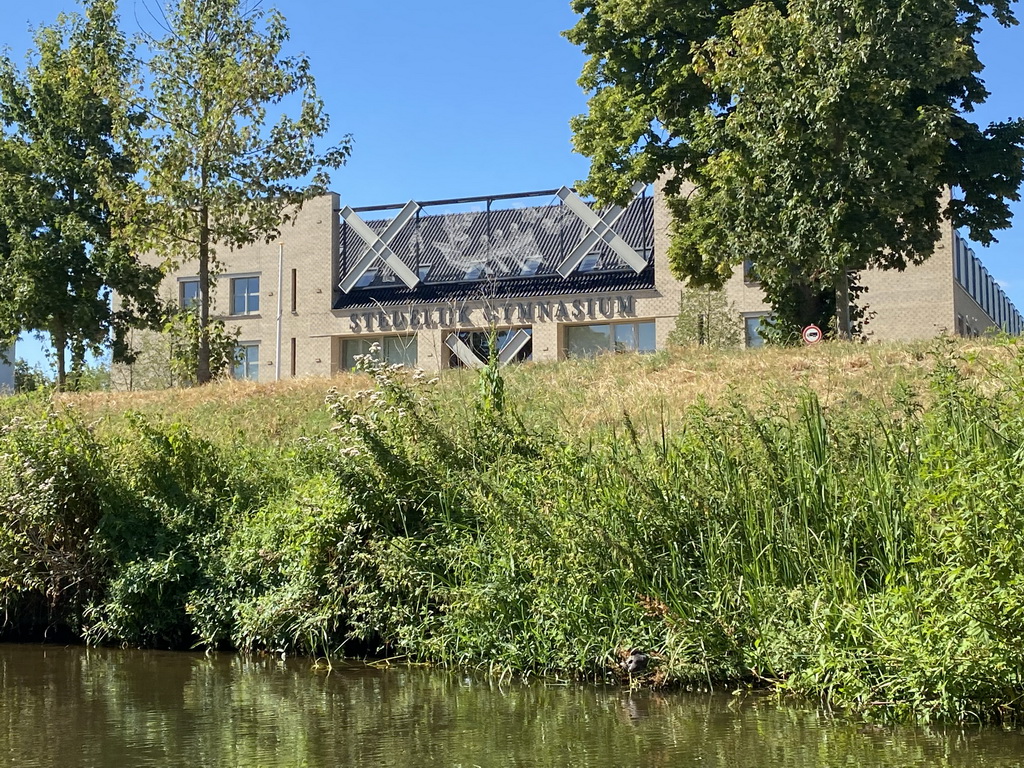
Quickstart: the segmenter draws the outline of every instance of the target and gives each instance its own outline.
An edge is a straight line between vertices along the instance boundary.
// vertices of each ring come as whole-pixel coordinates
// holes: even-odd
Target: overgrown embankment
[[[701,686],[767,685],[881,715],[922,719],[1015,718],[1022,709],[1024,667],[1024,351],[1011,345],[985,344],[969,348],[941,344],[931,351],[844,347],[759,354],[612,360],[456,377],[436,385],[380,365],[371,366],[372,379],[339,379],[349,393],[329,396],[329,412],[303,406],[304,390],[223,390],[221,400],[168,405],[157,396],[86,398],[74,405],[10,400],[0,438],[0,600],[7,637],[64,627],[87,641],[183,647],[194,645],[326,654],[358,649],[450,664],[488,665],[495,669],[600,678],[615,674],[617,654],[632,646],[652,652],[652,682]],[[710,397],[673,401],[672,380]],[[239,418],[263,399],[264,422]],[[720,371],[745,366],[747,378],[732,381]]]

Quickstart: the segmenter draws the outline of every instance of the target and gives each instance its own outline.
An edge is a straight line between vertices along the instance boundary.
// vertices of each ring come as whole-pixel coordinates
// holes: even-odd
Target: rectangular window
[[[767,316],[766,314],[744,316],[745,346],[749,348],[764,347],[765,340],[762,334],[763,323]]]
[[[297,369],[297,339],[292,336],[291,340],[290,372],[293,379],[296,375]]]
[[[541,258],[531,258],[526,260],[521,269],[520,276],[535,276],[542,262]]]
[[[256,276],[231,279],[232,315],[254,314],[259,312],[259,286],[260,278]]]
[[[743,278],[745,283],[758,283],[760,282],[753,259],[748,258],[743,261]]]
[[[297,269],[291,269],[291,311],[293,314],[297,313]]]
[[[614,339],[613,344],[614,351],[619,352],[635,351],[637,346],[636,337],[636,329],[635,324],[621,324],[612,326]]]
[[[460,347],[457,351],[446,343],[449,351],[448,365],[451,369],[475,365],[473,358],[480,363],[485,363],[490,359],[492,331],[458,331],[455,335],[469,350],[470,357],[466,357],[467,352]],[[505,329],[495,329],[494,334],[498,355],[505,353],[510,356],[507,362],[525,362],[532,359],[532,329],[503,328]],[[522,329],[530,338],[512,355],[511,350],[507,350],[508,341],[519,334]]]
[[[245,343],[237,345],[236,349],[235,364],[233,370],[233,377],[236,379],[258,381],[259,377],[259,345],[255,343]]]
[[[187,309],[199,301],[199,279],[187,279],[179,281],[179,306],[183,309]]]
[[[656,350],[654,321],[640,321],[638,322],[570,326],[566,328],[566,356],[571,357],[592,357],[605,352],[631,352],[650,353]]]
[[[596,252],[591,252],[585,256],[578,267],[577,271],[582,272],[591,272],[597,270],[601,254]]]
[[[652,353],[656,351],[656,327],[654,322],[641,322],[637,324],[637,351],[641,353]]]
[[[403,336],[365,337],[344,339],[342,343],[342,370],[353,370],[356,366],[356,357],[371,354],[371,349],[375,343],[380,348],[376,353],[377,357],[388,364],[400,364],[410,367],[415,367],[418,361],[418,346],[416,334]]]
[[[368,268],[359,278],[353,286],[355,288],[364,288],[373,283],[377,276],[378,272],[377,268]]]
[[[574,326],[566,328],[566,352],[568,357],[592,357],[611,350],[610,326],[605,323],[585,326]]]

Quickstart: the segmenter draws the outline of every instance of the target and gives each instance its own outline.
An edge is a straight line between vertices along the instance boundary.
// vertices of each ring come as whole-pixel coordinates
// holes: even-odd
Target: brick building
[[[684,286],[670,274],[665,257],[669,216],[658,198],[638,184],[636,198],[622,209],[595,210],[568,189],[356,209],[341,206],[333,193],[308,202],[276,241],[216,254],[221,267],[213,294],[212,312],[239,331],[240,359],[234,375],[264,381],[310,375],[327,375],[352,366],[353,358],[379,343],[383,357],[433,371],[451,367],[478,367],[487,359],[490,333],[495,332],[501,361],[553,360],[608,351],[651,351],[665,347],[678,317]],[[870,332],[876,340],[923,338],[943,334],[977,334],[997,326],[1019,334],[1022,317],[957,233],[947,226],[931,260],[901,272],[870,272],[861,279],[869,288]],[[759,289],[738,270],[724,291],[748,346],[760,343],[755,329],[767,311]],[[165,277],[164,294],[185,306],[196,298],[198,283],[192,262]]]
[[[16,355],[15,342],[13,341],[5,345],[0,345],[0,394],[13,392],[15,387],[14,364]]]

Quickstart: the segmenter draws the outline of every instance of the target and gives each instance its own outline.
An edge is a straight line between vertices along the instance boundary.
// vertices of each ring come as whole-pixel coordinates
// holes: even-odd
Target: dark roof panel
[[[597,259],[591,271],[578,271],[563,279],[555,269],[590,232],[583,222],[557,199],[553,204],[452,213],[420,214],[408,223],[388,245],[414,272],[429,268],[426,279],[413,289],[406,288],[381,261],[374,264],[378,272],[366,286],[338,296],[335,307],[379,304],[383,299],[398,301],[434,301],[474,295],[528,296],[574,292],[582,290],[628,290],[614,286],[653,287],[653,276],[650,267],[638,275],[601,241],[589,253]],[[613,229],[637,252],[653,262],[653,200],[646,195],[631,202]],[[340,235],[339,272],[343,277],[366,250],[365,244],[342,220]],[[392,219],[363,219],[378,234],[383,232]]]

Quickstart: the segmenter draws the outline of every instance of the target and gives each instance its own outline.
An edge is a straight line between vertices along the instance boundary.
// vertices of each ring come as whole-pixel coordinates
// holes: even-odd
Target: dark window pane
[[[638,334],[638,343],[637,350],[642,353],[648,353],[656,351],[656,335],[655,331],[656,325],[654,321],[650,322],[641,322],[637,323]]]

